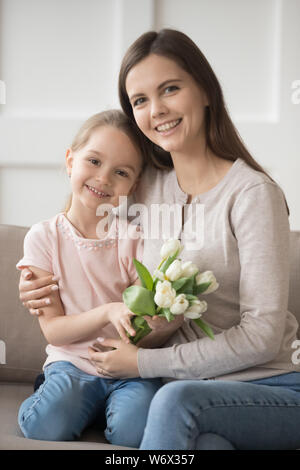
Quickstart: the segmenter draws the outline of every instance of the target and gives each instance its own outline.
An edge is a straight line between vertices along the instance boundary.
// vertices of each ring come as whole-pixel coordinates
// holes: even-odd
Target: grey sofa
[[[20,404],[33,392],[33,384],[36,377],[41,371],[42,365],[45,359],[45,341],[41,333],[37,319],[31,316],[21,303],[18,294],[19,275],[15,267],[23,252],[23,240],[28,228],[8,225],[0,225],[0,345],[0,449],[15,450],[45,449],[84,450],[100,450],[127,449],[108,444],[103,434],[92,428],[86,430],[79,441],[69,442],[51,442],[25,439],[19,429],[17,422],[17,415]],[[300,232],[291,232],[290,266],[291,267],[289,309],[300,319]]]

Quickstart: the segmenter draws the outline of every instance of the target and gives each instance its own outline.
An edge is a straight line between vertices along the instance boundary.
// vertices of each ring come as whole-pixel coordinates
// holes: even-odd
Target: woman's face
[[[129,71],[126,81],[126,89],[137,125],[150,140],[164,149],[172,153],[187,151],[205,140],[205,107],[208,103],[205,94],[200,88],[191,75],[184,70],[174,61],[163,56],[151,54],[136,65]]]

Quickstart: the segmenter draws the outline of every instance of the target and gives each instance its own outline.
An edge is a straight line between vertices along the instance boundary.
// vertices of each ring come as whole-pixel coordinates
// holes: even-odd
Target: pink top
[[[70,223],[62,212],[52,218],[33,225],[26,235],[24,241],[24,256],[16,265],[18,269],[25,266],[34,266],[52,273],[59,278],[60,296],[66,315],[78,314],[93,309],[100,305],[116,301],[122,301],[122,292],[137,280],[136,271],[132,261],[134,257],[142,262],[143,244],[142,238],[135,239],[129,238],[118,238],[118,219],[116,218],[116,224],[112,224],[110,231],[103,240],[96,239],[94,240],[83,238],[81,233]],[[83,371],[92,375],[99,375],[89,359],[88,347],[93,341],[79,342],[59,347],[51,345],[46,346],[47,359],[43,367],[50,363],[63,360],[70,362]],[[119,338],[118,333],[110,323],[103,328],[100,336],[114,338]]]

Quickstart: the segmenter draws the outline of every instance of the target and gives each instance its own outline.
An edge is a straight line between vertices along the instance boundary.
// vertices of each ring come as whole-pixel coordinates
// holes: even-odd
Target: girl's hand
[[[95,349],[99,349],[109,347],[114,348],[113,350],[102,352],[96,352],[93,348],[89,347],[88,349],[91,361],[99,374],[115,378],[134,378],[139,376],[137,357],[138,348],[132,344],[126,344],[123,340],[109,339],[105,339],[100,343],[96,343],[93,345]]]
[[[126,306],[123,302],[113,302],[110,309],[108,313],[108,319],[114,326],[118,332],[122,340],[126,343],[131,343],[126,333],[126,330],[133,337],[136,333],[134,329],[131,324],[131,319],[134,315]]]
[[[33,275],[32,271],[28,268],[24,268],[21,272],[19,287],[20,296],[19,297],[25,307],[27,307],[32,315],[40,315],[42,312],[41,308],[47,305],[51,302],[47,296],[52,293],[54,289],[58,290],[57,279],[52,276],[48,276],[38,279],[32,280]]]

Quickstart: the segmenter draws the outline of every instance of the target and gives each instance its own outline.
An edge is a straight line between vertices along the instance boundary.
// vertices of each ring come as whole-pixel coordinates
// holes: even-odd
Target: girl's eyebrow
[[[165,86],[169,83],[172,82],[172,83],[176,82],[180,82],[183,80],[179,79],[170,79],[166,80],[159,85],[158,85],[157,89],[159,90]],[[131,101],[137,98],[137,97],[144,96],[144,93],[137,93],[128,98]]]
[[[136,170],[135,167],[130,165],[120,163],[115,166],[117,167],[121,167],[131,169],[135,174]],[[88,151],[89,153],[93,153],[100,157],[100,156],[104,155],[98,151],[93,149],[89,149]]]

